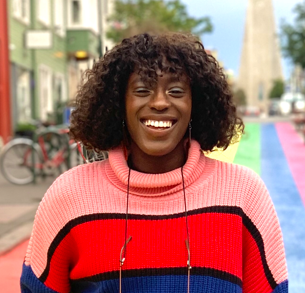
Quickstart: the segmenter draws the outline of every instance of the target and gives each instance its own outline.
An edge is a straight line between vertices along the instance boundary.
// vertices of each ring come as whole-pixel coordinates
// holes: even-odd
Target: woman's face
[[[154,86],[149,86],[142,81],[140,75],[134,72],[130,77],[128,81],[125,100],[126,108],[126,118],[127,126],[131,139],[131,155],[135,149],[149,156],[163,156],[174,152],[180,155],[179,150],[177,153],[177,147],[183,151],[183,138],[187,130],[191,115],[192,103],[191,90],[189,82],[186,76],[182,76],[179,80],[173,75],[169,73],[158,73],[158,83]]]

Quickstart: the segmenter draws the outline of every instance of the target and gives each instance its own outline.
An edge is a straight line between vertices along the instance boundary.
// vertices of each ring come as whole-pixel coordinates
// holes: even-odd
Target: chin
[[[167,155],[174,151],[176,149],[177,145],[173,144],[168,145],[164,145],[164,143],[160,144],[156,143],[157,144],[143,146],[142,151],[148,155],[150,156],[154,156],[159,157]]]
[[[166,155],[170,153],[170,152],[166,150],[154,149],[149,149],[151,150],[146,150],[145,153],[150,156],[161,157]]]

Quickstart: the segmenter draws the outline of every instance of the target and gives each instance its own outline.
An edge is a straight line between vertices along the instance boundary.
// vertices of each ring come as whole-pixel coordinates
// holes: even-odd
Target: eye
[[[147,96],[151,94],[151,92],[148,88],[142,87],[138,87],[140,88],[136,88],[134,91],[135,94],[139,96]]]
[[[168,94],[172,95],[170,96],[178,97],[183,96],[185,92],[182,88],[178,87],[173,87],[175,88],[170,88],[172,89],[168,90]]]

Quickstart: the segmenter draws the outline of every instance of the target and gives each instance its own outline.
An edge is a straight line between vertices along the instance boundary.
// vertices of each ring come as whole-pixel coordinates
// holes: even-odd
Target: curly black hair
[[[145,82],[155,83],[158,77],[156,72],[159,68],[163,72],[169,72],[179,77],[185,73],[189,79],[192,93],[192,138],[199,142],[202,150],[211,151],[216,147],[225,149],[244,131],[244,124],[237,114],[230,89],[222,69],[213,56],[207,54],[202,43],[194,35],[178,33],[155,35],[145,33],[125,39],[106,54],[89,69],[85,73],[84,77],[86,81],[80,86],[76,96],[75,109],[72,113],[70,132],[74,139],[83,143],[86,147],[97,151],[113,149],[121,144],[124,136],[122,122],[125,118],[125,93],[129,77],[134,71],[138,72]]]

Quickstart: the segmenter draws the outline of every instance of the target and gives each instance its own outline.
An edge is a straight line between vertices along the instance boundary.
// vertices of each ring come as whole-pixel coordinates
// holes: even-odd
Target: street
[[[257,118],[246,118],[247,124],[245,133],[239,145],[234,162],[247,166],[259,174],[268,188],[276,209],[282,229],[288,266],[289,278],[289,292],[294,293],[305,292],[305,184],[304,180],[305,168],[305,145],[303,139],[295,130],[286,117],[280,119],[272,118],[267,118],[258,122]],[[4,293],[15,293],[20,292],[19,285],[19,279],[21,272],[22,261],[25,253],[32,226],[35,212],[43,195],[55,178],[47,178],[44,182],[39,182],[35,185],[17,186],[7,183],[0,174],[0,288],[4,288]]]

